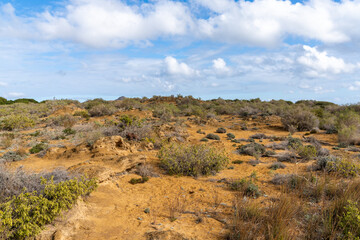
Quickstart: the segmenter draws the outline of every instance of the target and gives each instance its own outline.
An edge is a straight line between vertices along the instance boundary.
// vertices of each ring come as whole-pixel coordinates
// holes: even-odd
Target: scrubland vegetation
[[[101,182],[87,175],[81,164],[65,169],[41,169],[45,171],[35,173],[18,167],[29,159],[58,159],[65,156],[68,162],[73,153],[81,152],[94,158],[103,147],[98,141],[120,136],[123,141],[115,142],[110,151],[119,151],[107,161],[116,160],[115,167],[124,159],[134,158],[134,153],[148,155],[157,160],[135,164],[122,170],[138,176],[125,181],[135,188],[146,187],[158,178],[193,178],[197,181],[208,181],[231,194],[232,207],[220,213],[221,204],[218,195],[214,196],[213,210],[205,212],[200,207],[189,211],[180,197],[169,200],[169,222],[178,221],[180,214],[193,214],[196,218],[195,224],[205,224],[203,218],[213,218],[222,223],[225,234],[219,239],[360,239],[360,165],[359,161],[360,143],[360,108],[358,104],[348,105],[338,105],[328,102],[304,100],[295,103],[282,100],[263,101],[259,99],[243,100],[231,100],[217,99],[206,101],[180,96],[141,98],[125,98],[113,101],[94,99],[82,103],[72,100],[52,100],[40,102],[30,99],[10,101],[0,98],[0,144],[1,148],[0,171],[0,239],[25,239],[38,235],[45,226],[75,205],[79,197],[89,195]],[[151,209],[146,209],[146,214],[154,214]],[[100,157],[105,158],[107,153],[101,152]],[[220,175],[221,179],[210,180]],[[117,172],[109,177],[121,175]],[[60,151],[62,155],[55,155]],[[92,164],[90,160],[85,164]]]

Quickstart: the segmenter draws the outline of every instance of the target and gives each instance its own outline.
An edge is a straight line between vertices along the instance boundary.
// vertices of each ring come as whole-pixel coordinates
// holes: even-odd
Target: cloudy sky
[[[345,1],[319,0],[302,1],[256,0],[252,1],[236,0],[69,0],[0,0],[0,95],[10,99],[25,97],[38,99],[69,98],[84,100],[97,97],[112,99],[122,96],[135,97],[178,94],[191,95],[205,99],[220,97],[246,99],[259,97],[264,100],[277,99],[297,100],[302,99],[325,100],[343,104],[360,102],[360,0]]]

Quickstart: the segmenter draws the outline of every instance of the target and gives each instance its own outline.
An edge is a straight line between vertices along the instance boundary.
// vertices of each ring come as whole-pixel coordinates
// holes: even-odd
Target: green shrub
[[[48,181],[42,178],[42,184],[46,186],[40,194],[35,191],[30,193],[22,193],[19,195],[4,203],[0,204],[0,235],[5,236],[6,239],[25,239],[36,236],[42,230],[43,226],[52,222],[62,211],[70,209],[79,197],[91,193],[97,186],[96,181],[83,178],[80,180],[74,179],[54,184],[53,180]]]
[[[162,147],[159,151],[158,156],[161,162],[160,165],[171,175],[177,174],[182,175],[191,176],[208,175],[219,171],[226,167],[229,161],[228,157],[224,152],[206,145],[194,145],[176,144],[173,144]]]
[[[244,154],[256,157],[260,157],[261,156],[265,153],[266,149],[264,146],[258,143],[253,142],[253,143],[248,144],[241,146],[238,148],[238,152],[241,154]]]
[[[89,118],[90,120],[90,115],[88,111],[87,110],[83,110],[81,111],[77,111],[72,115],[75,116],[79,116],[88,120]]]
[[[231,182],[230,185],[231,190],[235,191],[239,191],[243,193],[244,196],[254,197],[255,198],[260,196],[261,194],[258,187],[252,180],[240,179],[241,180],[236,180]]]
[[[217,133],[226,133],[226,129],[221,127],[217,129],[216,132]]]
[[[299,131],[309,131],[314,128],[318,127],[319,121],[317,117],[312,113],[309,111],[304,110],[300,108],[293,108],[286,111],[284,112],[281,117],[281,121],[286,130],[291,130],[291,128],[293,128]]]
[[[211,133],[209,134],[207,134],[206,137],[207,139],[216,140],[220,140],[220,137],[218,135]]]
[[[239,160],[236,160],[231,162],[234,164],[241,164],[245,161]]]
[[[72,135],[76,134],[76,130],[74,130],[70,128],[67,128],[63,130],[63,133],[66,135]]]
[[[46,149],[47,147],[47,145],[43,143],[39,143],[37,144],[30,149],[29,151],[31,154],[35,154],[40,152]]]
[[[358,175],[360,171],[360,167],[359,163],[355,160],[354,160],[347,158],[335,158],[326,163],[326,167],[325,169],[329,172],[333,172],[340,175],[344,177],[354,177]]]
[[[149,177],[144,177],[140,178],[132,178],[129,182],[129,183],[134,185],[135,184],[144,183],[148,181],[149,179]]]
[[[355,112],[350,110],[347,110],[341,113],[340,113],[337,119],[336,124],[336,128],[338,132],[338,140],[340,144],[342,144],[347,145],[356,143],[360,141],[360,116],[359,114]]]
[[[276,163],[272,163],[269,168],[270,169],[275,170],[279,169],[283,169],[287,166],[286,165],[280,162],[274,162]]]
[[[13,131],[11,130],[20,129],[30,128],[33,127],[35,124],[35,120],[25,115],[21,114],[18,114],[14,115],[10,115],[5,117],[1,120],[0,125],[1,129],[6,130]]]
[[[315,158],[317,156],[317,152],[315,147],[311,145],[304,145],[306,146],[301,146],[296,149],[296,151],[302,159],[307,160],[309,160]]]
[[[358,203],[349,200],[347,206],[344,207],[345,212],[343,214],[340,219],[339,224],[342,230],[343,234],[343,239],[351,240],[355,239],[360,239],[360,212],[358,207]]]
[[[235,135],[232,133],[227,133],[227,136],[229,140],[234,139],[235,139]]]

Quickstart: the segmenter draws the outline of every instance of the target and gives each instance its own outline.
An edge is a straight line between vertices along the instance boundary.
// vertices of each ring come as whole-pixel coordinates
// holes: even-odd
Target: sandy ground
[[[280,190],[268,181],[277,173],[291,173],[304,172],[310,163],[285,163],[287,168],[274,171],[267,168],[277,159],[261,157],[261,163],[255,166],[246,163],[255,157],[240,155],[236,153],[234,143],[226,139],[226,134],[217,134],[221,136],[221,141],[209,141],[209,143],[224,149],[228,153],[231,160],[244,160],[243,164],[229,164],[230,168],[222,171],[214,176],[196,178],[186,177],[167,176],[157,166],[156,150],[144,151],[140,153],[146,157],[144,161],[154,166],[160,174],[160,177],[153,177],[146,183],[133,185],[129,183],[129,179],[140,176],[130,173],[124,172],[123,166],[115,161],[98,157],[94,158],[90,153],[86,152],[65,156],[64,149],[55,154],[43,158],[31,157],[19,162],[13,163],[12,168],[22,165],[27,169],[35,171],[50,170],[60,166],[72,170],[86,167],[86,171],[96,175],[101,181],[97,190],[85,199],[79,201],[75,207],[47,227],[38,239],[225,239],[228,232],[228,226],[231,222],[232,218],[234,194],[221,179],[237,179],[246,177],[255,172],[258,179],[257,183],[264,194],[255,201],[266,203],[272,197],[278,196]],[[287,136],[288,132],[281,130],[281,125],[278,119],[256,120],[247,122],[250,129],[256,126],[256,130],[247,131],[230,129],[233,125],[243,122],[240,118],[228,117],[223,117],[223,121],[211,125],[199,126],[187,122],[189,136],[188,141],[192,143],[199,143],[199,140],[205,136],[196,132],[198,128],[207,133],[214,133],[218,127],[224,127],[238,138],[247,138],[256,133],[263,133],[267,135]],[[331,149],[331,145],[336,145],[336,136],[319,133],[311,135],[330,144],[326,147]],[[152,232],[158,232],[158,237],[150,238],[148,234]],[[304,133],[296,133],[295,137],[303,137]],[[263,140],[262,144],[267,144],[269,140]],[[176,220],[170,218],[174,215]]]

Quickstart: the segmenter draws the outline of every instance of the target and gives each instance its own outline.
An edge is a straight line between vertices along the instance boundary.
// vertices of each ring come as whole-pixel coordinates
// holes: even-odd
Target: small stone
[[[140,217],[138,217],[137,220],[141,221],[144,220]]]
[[[144,211],[144,213],[148,213],[146,214],[150,213],[150,209],[149,208],[145,208]]]

